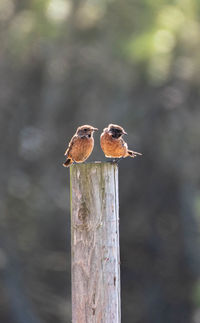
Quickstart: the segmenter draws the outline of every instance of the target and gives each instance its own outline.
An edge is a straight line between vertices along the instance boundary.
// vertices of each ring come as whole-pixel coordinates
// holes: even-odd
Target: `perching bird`
[[[100,144],[103,151],[106,157],[111,158],[117,159],[118,158],[124,158],[129,156],[134,158],[138,155],[142,155],[143,154],[128,149],[128,147],[127,143],[123,140],[122,135],[127,134],[121,126],[112,124],[109,124],[107,128],[104,129],[102,134],[101,135],[100,140]]]
[[[89,125],[84,125],[79,127],[78,127],[76,132],[74,136],[72,138],[64,155],[68,158],[66,160],[63,164],[64,167],[69,167],[73,162],[80,163],[84,162],[90,155],[92,152],[94,145],[94,143],[93,132],[99,130]]]

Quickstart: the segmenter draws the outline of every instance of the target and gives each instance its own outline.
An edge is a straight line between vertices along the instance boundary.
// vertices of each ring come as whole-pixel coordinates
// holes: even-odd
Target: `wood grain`
[[[118,168],[116,164],[112,163],[92,163],[88,164],[78,164],[70,166],[71,204],[71,245],[72,267],[72,323],[121,323],[120,295],[120,267],[119,244],[119,215],[118,211],[119,207],[118,200]]]

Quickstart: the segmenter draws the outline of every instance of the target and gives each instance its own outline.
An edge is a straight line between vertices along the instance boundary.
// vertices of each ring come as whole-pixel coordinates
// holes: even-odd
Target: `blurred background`
[[[71,323],[69,170],[62,167],[63,155],[69,140],[79,125],[90,123],[101,130],[95,135],[96,145],[89,161],[105,160],[99,145],[100,131],[111,122],[122,125],[128,133],[128,143],[130,148],[143,153],[143,157],[120,161],[120,225],[122,300],[122,323],[200,323],[200,261],[199,251],[200,205],[200,147],[200,111],[199,107],[200,93],[200,2],[192,0],[0,0],[0,137],[1,145],[0,171],[1,175],[0,198],[0,322],[5,323]]]

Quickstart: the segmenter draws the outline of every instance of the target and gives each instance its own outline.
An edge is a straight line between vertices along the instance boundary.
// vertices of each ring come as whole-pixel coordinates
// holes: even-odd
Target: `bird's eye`
[[[85,128],[84,130],[86,133],[87,129],[87,128]]]

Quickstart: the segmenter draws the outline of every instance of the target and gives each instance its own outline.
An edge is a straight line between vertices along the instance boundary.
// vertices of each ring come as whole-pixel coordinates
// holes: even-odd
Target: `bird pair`
[[[80,163],[84,162],[91,154],[94,146],[94,142],[93,133],[99,129],[93,127],[89,125],[84,125],[79,127],[78,126],[76,133],[72,138],[64,155],[66,156],[66,160],[63,164],[64,167],[68,167],[75,162]],[[107,128],[104,129],[100,137],[100,144],[103,151],[106,157],[111,158],[124,158],[129,156],[134,158],[138,155],[142,155],[143,154],[133,151],[129,150],[127,143],[123,140],[122,135],[127,134],[121,126],[112,124],[109,124]]]

